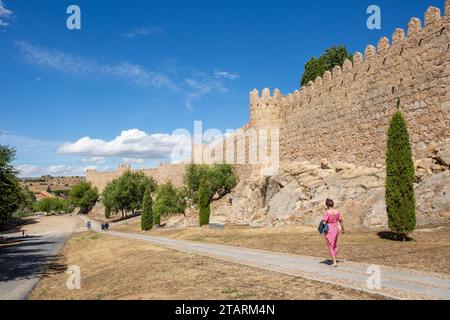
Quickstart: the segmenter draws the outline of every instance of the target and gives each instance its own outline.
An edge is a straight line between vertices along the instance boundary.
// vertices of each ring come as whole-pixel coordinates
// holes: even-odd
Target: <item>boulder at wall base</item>
[[[286,218],[292,215],[293,212],[296,212],[297,207],[301,200],[305,200],[304,196],[300,190],[299,185],[295,182],[290,183],[290,184],[283,188],[271,198],[269,203],[268,210],[268,219]]]
[[[277,174],[271,177],[254,176],[240,181],[231,194],[232,202],[225,198],[212,204],[212,211],[211,220],[218,223],[241,224],[247,224],[253,226],[265,226],[290,224],[313,225],[318,224],[325,210],[325,201],[328,197],[334,200],[337,208],[343,213],[348,228],[366,229],[387,226],[387,218],[385,202],[385,169],[380,166],[376,168],[357,167],[340,162],[338,165],[332,163],[328,166],[315,165],[307,162],[283,164]],[[445,216],[450,216],[450,171],[440,164],[440,171],[433,171],[430,166],[436,163],[435,159],[428,158],[416,161],[416,171],[423,170],[424,174],[417,181],[415,189],[417,208],[417,222],[418,226],[443,221]],[[435,150],[433,158],[437,154]]]

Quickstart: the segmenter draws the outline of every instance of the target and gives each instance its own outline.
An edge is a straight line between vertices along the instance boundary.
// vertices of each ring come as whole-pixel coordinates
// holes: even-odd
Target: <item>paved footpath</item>
[[[344,287],[355,289],[396,299],[441,299],[450,300],[450,276],[445,274],[428,273],[406,269],[383,266],[378,266],[381,282],[381,289],[369,289],[368,283],[375,284],[372,280],[376,275],[367,270],[377,270],[370,265],[346,261],[341,263],[338,268],[332,268],[322,259],[313,257],[293,255],[268,251],[200,242],[172,239],[141,234],[111,231],[105,233],[112,236],[149,242],[179,251],[201,255],[285,274],[302,277],[307,279],[334,284]],[[91,221],[94,231],[101,232],[97,223]],[[86,223],[87,218],[82,217]]]
[[[0,300],[22,300],[27,299],[28,295],[39,281],[49,264],[54,268],[63,269],[67,267],[55,264],[54,261],[59,251],[65,242],[80,223],[79,219],[74,216],[65,215],[63,216],[41,217],[28,218],[29,223],[20,227],[21,231],[12,233],[8,232],[0,234],[12,242],[9,246],[0,250]],[[22,236],[22,230],[25,231],[25,237]]]

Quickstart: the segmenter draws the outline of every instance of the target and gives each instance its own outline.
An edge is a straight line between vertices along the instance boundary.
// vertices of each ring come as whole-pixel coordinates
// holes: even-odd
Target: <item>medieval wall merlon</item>
[[[421,19],[416,18],[412,18],[408,25],[408,35],[406,36],[404,29],[398,28],[394,31],[391,38],[392,45],[387,37],[382,37],[379,41],[376,48],[372,45],[368,45],[364,51],[364,54],[357,52],[354,54],[353,63],[347,59],[344,63],[342,67],[337,66],[331,71],[326,71],[323,77],[318,77],[307,85],[300,88],[300,95],[288,94],[282,101],[288,102],[292,99],[301,99],[303,103],[308,103],[310,99],[316,95],[318,90],[322,95],[328,90],[350,84],[355,81],[358,81],[385,66],[390,66],[390,62],[400,55],[405,54],[404,50],[415,48],[419,43],[434,35],[436,31],[441,32],[444,26],[444,20],[441,16],[440,9],[435,7],[429,7],[425,15],[425,28],[422,29]],[[272,97],[269,89],[265,89],[261,97],[259,97],[259,92],[255,89],[251,94],[251,106],[261,106],[273,103]],[[450,0],[445,2],[447,12],[449,12]]]
[[[280,108],[283,103],[284,97],[278,89],[275,89],[272,95],[270,89],[266,88],[262,90],[261,95],[259,95],[259,91],[255,88],[250,94],[250,127],[260,128],[267,127],[279,127],[280,118],[279,111],[280,113]]]
[[[383,127],[378,130],[379,134],[385,135],[385,123],[395,108],[396,100],[400,98],[407,116],[412,123],[420,124],[424,141],[436,140],[439,136],[448,137],[450,132],[445,133],[445,126],[449,120],[448,109],[442,109],[450,103],[442,100],[444,96],[450,96],[449,83],[450,65],[448,61],[450,45],[450,0],[445,2],[445,16],[441,16],[439,8],[429,7],[425,14],[423,27],[420,19],[412,17],[406,30],[399,28],[393,32],[390,40],[386,37],[380,38],[376,47],[370,44],[366,47],[363,54],[358,52],[354,53],[353,62],[346,60],[342,67],[337,67],[301,88],[298,94],[288,94],[283,100],[280,112],[282,133],[281,138],[281,151],[285,159],[300,158],[311,159],[313,155],[307,152],[303,154],[303,144],[309,143],[305,149],[313,150],[317,148],[317,158],[326,157],[320,150],[326,150],[342,160],[365,161],[362,155],[343,160],[341,152],[351,150],[342,146],[351,136],[350,131],[347,136],[337,132],[330,142],[322,141],[328,135],[326,125],[339,125],[338,119],[345,119],[356,126],[369,130],[373,119],[383,119]],[[414,99],[419,100],[418,105],[427,106],[433,117],[440,117],[437,125],[426,124],[425,110],[413,110]],[[383,148],[380,144],[367,160],[366,164],[380,163],[383,159]],[[412,129],[415,144],[419,140],[418,127]],[[427,126],[428,132],[423,131]]]

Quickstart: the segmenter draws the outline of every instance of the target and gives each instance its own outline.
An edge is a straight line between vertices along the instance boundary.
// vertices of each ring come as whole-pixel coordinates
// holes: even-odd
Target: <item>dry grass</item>
[[[356,231],[349,232],[339,238],[339,258],[349,260],[383,265],[396,266],[433,272],[437,272],[450,274],[450,225],[434,228],[418,230],[411,235],[413,241],[401,242],[387,239],[388,233],[383,230],[373,230],[364,232]],[[170,238],[209,242],[230,245],[302,255],[321,257],[328,257],[328,252],[323,238],[318,233],[315,228],[302,226],[294,227],[287,227],[254,229],[250,228],[226,228],[222,230],[214,230],[206,228],[188,228],[176,231],[162,230],[152,230],[148,234],[170,237]],[[128,224],[117,226],[116,230],[135,232],[140,232],[138,222]]]
[[[67,275],[63,271],[51,272],[41,280],[30,296],[30,299],[197,299],[366,299],[377,298],[368,294],[291,276],[284,275],[200,256],[175,251],[142,242],[85,232],[76,234],[67,242],[61,253],[60,262],[66,265],[78,265],[81,269],[81,290],[67,290],[66,285]]]

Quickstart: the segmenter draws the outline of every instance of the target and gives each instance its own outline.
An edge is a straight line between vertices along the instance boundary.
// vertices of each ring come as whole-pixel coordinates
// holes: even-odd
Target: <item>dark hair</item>
[[[334,201],[332,199],[328,199],[327,198],[326,203],[327,208],[333,208],[334,206]]]

